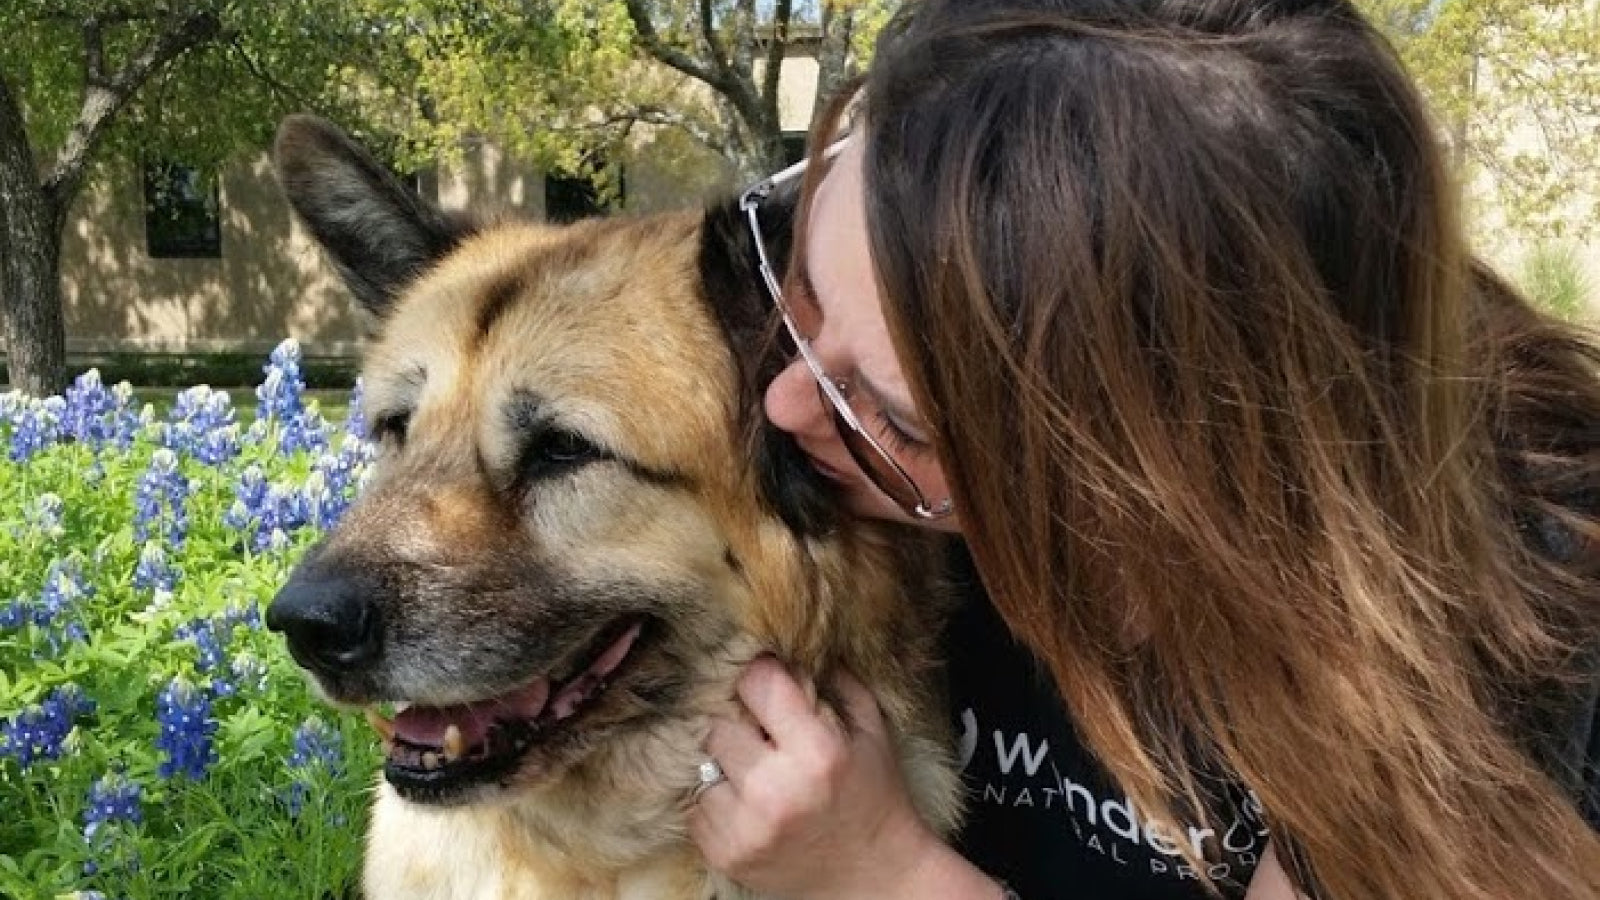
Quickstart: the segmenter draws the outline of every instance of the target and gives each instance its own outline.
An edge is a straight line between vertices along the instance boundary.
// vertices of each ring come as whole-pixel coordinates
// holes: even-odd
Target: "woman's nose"
[[[764,396],[764,409],[769,420],[778,427],[797,436],[825,437],[826,430],[832,427],[831,419],[824,408],[820,392],[813,376],[803,361],[797,358],[786,367],[769,383]]]

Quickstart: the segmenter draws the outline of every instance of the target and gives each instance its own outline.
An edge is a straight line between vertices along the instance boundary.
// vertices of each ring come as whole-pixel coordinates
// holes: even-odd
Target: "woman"
[[[1468,256],[1431,122],[1387,45],[1345,0],[953,0],[923,4],[891,26],[846,129],[835,112],[814,134],[796,251],[780,303],[803,354],[770,385],[765,406],[861,513],[960,532],[987,593],[952,629],[952,679],[973,810],[957,847],[942,845],[912,813],[870,696],[844,678],[851,729],[830,728],[778,662],[758,660],[739,683],[749,718],[715,724],[706,745],[728,779],[704,791],[690,825],[710,863],[761,892],[787,897],[1002,897],[1002,878],[1024,897],[1245,897],[1600,898],[1600,841],[1579,812],[1595,710],[1600,484],[1600,350],[1539,317]]]

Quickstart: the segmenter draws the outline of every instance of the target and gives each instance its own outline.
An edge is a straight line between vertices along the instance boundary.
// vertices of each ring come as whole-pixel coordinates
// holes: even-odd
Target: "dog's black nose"
[[[378,610],[369,598],[373,595],[355,579],[343,577],[314,577],[296,573],[275,597],[265,614],[268,628],[285,634],[292,655],[299,664],[316,672],[333,675],[353,673],[376,659],[381,648]]]

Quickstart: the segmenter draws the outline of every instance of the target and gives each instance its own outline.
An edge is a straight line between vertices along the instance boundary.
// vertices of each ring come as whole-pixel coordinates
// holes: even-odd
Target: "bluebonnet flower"
[[[318,717],[314,716],[305,720],[295,731],[289,761],[290,768],[304,769],[314,766],[320,766],[331,773],[339,772],[342,755],[342,734]]]
[[[254,519],[252,508],[241,500],[235,499],[223,516],[223,522],[228,528],[242,532],[253,531],[252,526]]]
[[[143,822],[141,801],[142,791],[139,785],[131,781],[120,773],[112,772],[99,779],[91,786],[88,796],[88,804],[84,812],[84,838],[93,843],[97,834],[103,827],[122,822],[139,823]]]
[[[30,604],[20,598],[14,598],[0,606],[0,628],[18,628],[30,621],[31,617]]]
[[[303,394],[305,387],[300,373],[301,350],[297,341],[293,339],[286,339],[273,350],[264,369],[265,379],[256,391],[258,402],[257,419],[276,419],[283,423],[298,419],[303,409]]]
[[[290,549],[292,543],[286,532],[279,528],[274,528],[267,537],[265,549],[273,553],[283,553]]]
[[[288,535],[306,524],[311,517],[305,492],[282,484],[268,483],[260,467],[252,465],[241,474],[235,486],[236,500],[224,515],[225,524],[246,534],[249,546],[256,551],[283,549],[288,546]],[[281,531],[282,538],[273,537]]]
[[[224,428],[234,424],[236,419],[230,396],[227,392],[214,390],[207,385],[200,385],[185,390],[176,396],[169,420],[176,422],[186,422],[202,433]]]
[[[51,561],[47,570],[42,591],[32,608],[32,622],[42,628],[47,628],[59,622],[64,625],[64,617],[77,611],[83,600],[93,595],[94,589],[84,572],[82,558],[76,554]]]
[[[133,575],[133,583],[136,588],[143,590],[163,590],[169,592],[175,590],[178,574],[177,570],[171,565],[165,552],[159,544],[153,541],[147,541],[143,547]]]
[[[35,760],[59,758],[63,751],[63,746],[76,721],[94,711],[96,705],[84,695],[81,688],[71,683],[54,689],[41,703],[30,705],[13,717],[0,722],[0,757],[12,757],[26,770]]]
[[[293,774],[293,778],[285,795],[284,800],[291,816],[299,817],[312,788],[314,770],[319,769],[330,775],[338,776],[342,768],[342,734],[319,718],[311,716],[295,730],[288,766]]]
[[[66,624],[61,631],[62,640],[82,644],[88,644],[89,636],[86,628],[81,621],[74,621]],[[53,642],[53,652],[59,652],[59,645]]]
[[[182,548],[188,529],[186,505],[190,487],[188,481],[179,469],[178,458],[171,449],[163,447],[154,451],[149,468],[141,477],[135,492],[135,516],[134,527],[135,539],[142,543],[154,537],[163,537],[177,548]]]
[[[288,535],[306,524],[307,516],[305,498],[302,492],[280,484],[272,484],[269,488],[257,512],[256,520],[255,549],[277,552],[287,549],[290,544]]]
[[[230,631],[236,627],[257,628],[261,627],[262,622],[260,606],[256,601],[252,600],[246,602],[232,602],[227,605],[224,610],[215,617],[218,627],[226,631]]]
[[[93,595],[94,589],[84,574],[82,556],[74,554],[51,562],[44,578],[44,585],[38,596],[31,599],[15,598],[0,608],[0,627],[15,628],[32,625],[41,630],[48,644],[48,653],[53,656],[59,654],[64,644],[71,641],[87,642],[87,632],[79,620],[85,600]]]
[[[316,409],[307,409],[294,418],[285,421],[279,435],[279,451],[287,454],[304,450],[310,452],[320,452],[328,446],[332,428]]]
[[[194,456],[208,466],[219,466],[235,458],[240,452],[239,430],[237,425],[230,425],[206,433],[191,449]]]
[[[9,458],[14,462],[25,462],[60,440],[62,419],[66,409],[65,400],[57,395],[46,399],[28,398],[25,403],[19,403],[10,417],[12,428]]]
[[[127,450],[131,445],[135,437],[145,424],[144,410],[148,409],[153,419],[153,406],[147,403],[140,412],[134,412],[133,404],[134,398],[132,386],[125,380],[112,387],[111,391],[117,405],[115,433],[111,437],[113,443],[118,449]]]
[[[340,516],[347,501],[342,497],[329,491],[326,478],[321,470],[314,470],[308,478],[303,490],[303,506],[307,523],[322,530],[329,530]]]
[[[233,459],[240,451],[239,432],[229,394],[203,385],[182,391],[176,399],[168,423],[162,429],[161,445],[178,452],[187,452],[207,465],[218,466]]]
[[[228,628],[220,628],[214,619],[196,619],[177,627],[174,633],[176,639],[191,642],[199,652],[197,667],[201,672],[209,673],[226,669],[226,654],[224,646],[228,633]]]
[[[324,530],[332,529],[348,510],[364,481],[364,477],[374,455],[373,444],[348,435],[343,438],[338,454],[324,452],[318,457],[303,488],[303,508],[305,524]]]
[[[53,540],[62,537],[65,532],[63,525],[64,502],[58,494],[48,492],[39,495],[27,508],[24,515],[26,526],[32,532],[43,535]]]
[[[64,435],[93,448],[109,442],[125,450],[139,426],[138,418],[131,409],[132,387],[123,381],[111,389],[105,388],[98,370],[92,369],[77,377],[65,393],[61,430]]]
[[[159,694],[157,700],[157,718],[161,728],[156,745],[167,757],[159,766],[161,778],[171,778],[180,773],[194,779],[200,779],[217,757],[212,738],[218,724],[212,717],[211,698],[191,682],[180,676],[173,679]]]
[[[224,522],[228,527],[241,531],[251,530],[254,523],[259,522],[269,486],[264,470],[258,464],[251,464],[240,473],[235,483],[235,501],[224,515]]]
[[[234,685],[248,687],[257,691],[266,691],[268,680],[268,669],[265,663],[248,650],[237,654],[232,661],[230,667]]]
[[[262,444],[271,436],[272,430],[270,422],[264,419],[257,419],[247,428],[242,439],[242,444],[246,446],[257,446]]]
[[[66,434],[83,443],[95,444],[104,440],[107,435],[106,415],[116,410],[116,398],[103,385],[98,370],[92,369],[77,376],[66,391],[62,430]]]
[[[355,381],[348,399],[347,416],[344,428],[348,435],[359,440],[365,440],[368,436],[364,415],[364,382],[359,376]]]

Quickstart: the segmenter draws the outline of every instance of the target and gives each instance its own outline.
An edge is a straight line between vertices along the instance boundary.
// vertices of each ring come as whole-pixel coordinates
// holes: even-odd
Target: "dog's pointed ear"
[[[765,388],[789,361],[780,344],[773,304],[762,283],[754,242],[746,216],[731,200],[708,208],[701,233],[700,274],[708,305],[731,346],[740,379],[739,408],[746,446],[757,467],[763,498],[792,531],[809,536],[827,533],[836,526],[839,506],[829,483],[816,472],[790,435],[768,422],[761,406]],[[781,194],[764,203],[760,211],[763,238],[768,241],[767,251],[776,266],[789,254],[794,216],[794,196]]]
[[[278,130],[273,155],[277,178],[293,208],[328,255],[361,305],[381,320],[389,311],[403,289],[472,230],[464,220],[457,220],[404,186],[391,172],[338,127],[314,116],[296,115],[283,120]]]

